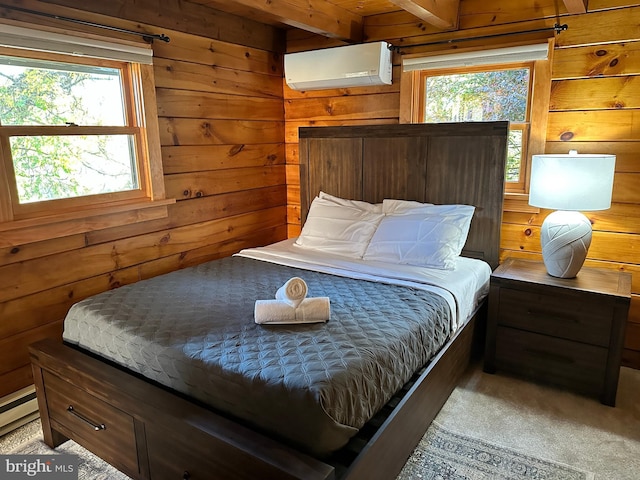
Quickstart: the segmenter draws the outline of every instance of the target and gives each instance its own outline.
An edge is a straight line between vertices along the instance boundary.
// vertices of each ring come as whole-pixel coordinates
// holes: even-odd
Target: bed
[[[250,249],[231,257],[123,287],[81,303],[65,324],[65,342],[43,341],[31,347],[32,361],[45,442],[54,447],[71,437],[133,478],[394,478],[467,367],[474,339],[481,329],[484,290],[491,268],[497,267],[507,129],[506,122],[325,128],[300,129],[301,215],[304,225],[300,238],[264,248]],[[363,260],[329,254],[317,248],[301,248],[315,220],[319,194],[336,203],[356,201],[378,209],[389,199],[444,205],[473,205],[475,209],[459,263],[480,266],[477,274],[464,269],[443,288],[438,281],[426,281],[408,265],[396,265],[383,272],[386,263],[374,255]],[[257,325],[251,321],[254,299],[271,297],[278,285],[294,276],[304,277],[313,293],[332,299],[329,322],[293,326]],[[227,299],[223,307],[212,301],[212,292],[224,289],[220,282],[228,284],[219,298]],[[296,353],[299,363],[271,354],[289,350]],[[115,319],[97,327],[92,318],[103,317],[106,310]],[[186,352],[182,359],[165,360],[170,350]],[[433,316],[434,321],[423,327],[415,317]],[[322,357],[321,368],[308,362],[306,357]],[[375,370],[383,371],[382,379],[367,381]],[[212,357],[219,359],[206,369],[202,366]],[[182,325],[199,325],[195,333]],[[387,361],[380,358],[379,351],[388,351]],[[218,331],[205,330],[215,323]]]

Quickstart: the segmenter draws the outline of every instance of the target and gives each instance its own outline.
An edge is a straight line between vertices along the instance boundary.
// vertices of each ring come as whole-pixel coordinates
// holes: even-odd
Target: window
[[[509,193],[526,194],[528,190],[529,160],[532,154],[544,153],[546,130],[551,84],[551,76],[549,54],[553,50],[551,39],[548,43],[499,48],[487,50],[471,50],[452,53],[433,53],[403,57],[403,70],[400,89],[400,121],[408,123],[460,121],[495,121],[508,120],[510,124],[505,182],[505,191]],[[521,195],[522,204],[526,204],[526,197]]]
[[[27,57],[4,55],[0,54],[0,142],[2,146],[3,162],[9,181],[9,198],[15,220],[58,208],[71,207],[82,197],[82,205],[137,199],[145,196],[144,172],[145,156],[141,149],[140,126],[137,122],[135,97],[131,87],[134,81],[134,66],[128,63],[103,60],[69,59],[62,56],[43,55],[33,52]]]
[[[421,121],[429,123],[438,122],[495,121],[506,120],[510,121],[510,129],[505,180],[511,190],[523,190],[524,180],[523,168],[527,154],[526,142],[529,137],[530,90],[532,71],[532,65],[528,64],[502,66],[498,68],[483,68],[470,72],[466,69],[452,69],[445,71],[429,70],[420,72],[421,93],[420,112]]]
[[[61,31],[45,31],[0,23],[0,233],[8,244],[19,244],[152,219],[166,217],[166,206],[174,200],[165,200],[151,49],[148,45],[119,40],[113,42],[91,36],[75,37]]]

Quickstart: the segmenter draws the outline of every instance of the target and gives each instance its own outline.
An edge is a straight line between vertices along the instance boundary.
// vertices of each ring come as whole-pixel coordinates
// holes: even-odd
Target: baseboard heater
[[[39,417],[36,395],[34,386],[30,386],[1,398],[0,399],[0,437]]]

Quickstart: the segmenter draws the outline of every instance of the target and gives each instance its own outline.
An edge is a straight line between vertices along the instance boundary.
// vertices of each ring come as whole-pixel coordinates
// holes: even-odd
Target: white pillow
[[[455,262],[464,247],[475,207],[464,205],[424,205],[406,210],[401,213],[389,214],[382,219],[363,256],[364,260],[373,260],[391,263],[416,265],[444,269],[455,269]]]
[[[319,198],[328,200],[339,205],[350,206],[363,210],[378,213],[383,213],[383,204],[380,203],[376,204],[372,204],[367,202],[355,200],[346,199],[334,196],[321,191],[318,196]]]
[[[387,214],[404,213],[410,210],[427,206],[434,206],[430,203],[423,203],[415,201],[411,201],[395,199],[384,199],[382,205],[382,209],[383,213]]]
[[[316,197],[313,201],[301,232],[294,244],[300,247],[325,251],[331,253],[353,257],[362,258],[371,239],[380,221],[384,216],[383,214],[365,210],[351,205],[341,205],[325,198]]]

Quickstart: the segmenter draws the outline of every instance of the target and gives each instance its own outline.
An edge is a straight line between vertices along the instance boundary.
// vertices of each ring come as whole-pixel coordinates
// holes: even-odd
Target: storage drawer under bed
[[[49,415],[54,428],[110,463],[120,470],[132,476],[136,476],[139,471],[134,422],[131,416],[55,375],[44,370],[43,376]]]

